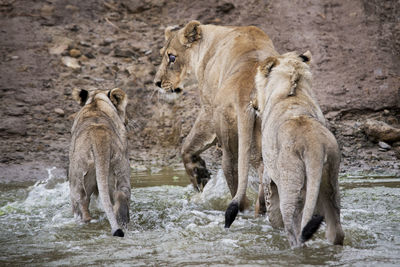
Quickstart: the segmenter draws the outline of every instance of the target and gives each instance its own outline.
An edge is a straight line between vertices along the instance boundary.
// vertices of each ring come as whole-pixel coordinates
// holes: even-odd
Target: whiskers
[[[178,92],[174,92],[166,91],[165,89],[154,87],[153,90],[152,94],[150,96],[152,99],[156,94],[157,96],[157,101],[160,103],[165,103],[172,104],[176,103],[176,99],[177,101],[181,96],[182,95]]]

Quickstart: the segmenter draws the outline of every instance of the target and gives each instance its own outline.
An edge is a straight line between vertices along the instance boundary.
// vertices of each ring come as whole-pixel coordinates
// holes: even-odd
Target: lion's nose
[[[155,85],[161,88],[161,81],[155,81]]]

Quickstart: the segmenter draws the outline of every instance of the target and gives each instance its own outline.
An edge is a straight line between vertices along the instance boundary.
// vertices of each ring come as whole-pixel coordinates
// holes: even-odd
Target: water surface
[[[290,250],[284,231],[272,229],[265,218],[254,218],[251,211],[241,214],[229,230],[224,229],[224,211],[230,200],[229,194],[221,170],[207,185],[203,194],[194,193],[183,170],[163,169],[154,168],[150,171],[132,173],[132,183],[131,220],[123,238],[112,238],[109,225],[99,205],[94,199],[91,204],[92,216],[96,220],[89,224],[77,224],[73,217],[69,200],[69,191],[68,184],[63,177],[53,177],[50,172],[48,180],[35,184],[0,184],[0,265],[60,266],[258,266],[400,266],[400,179],[395,177],[358,177],[350,176],[342,177],[340,181],[342,193],[342,223],[346,235],[344,247],[330,245],[324,238],[324,226],[308,244],[307,248]],[[250,198],[255,199],[255,193],[249,189]]]

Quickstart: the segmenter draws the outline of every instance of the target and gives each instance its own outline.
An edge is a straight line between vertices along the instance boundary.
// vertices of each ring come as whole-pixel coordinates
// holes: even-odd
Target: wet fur
[[[267,212],[272,225],[276,227],[284,227],[292,247],[300,246],[309,239],[318,229],[324,217],[327,224],[326,238],[334,244],[343,244],[344,235],[340,222],[340,201],[338,181],[338,175],[340,159],[340,152],[335,138],[325,125],[325,120],[311,88],[312,77],[308,64],[311,58],[311,53],[307,52],[301,55],[292,52],[279,56],[267,58],[259,67],[256,77],[257,105],[262,122],[262,152],[264,164],[264,182],[266,186],[266,194]]]
[[[195,189],[201,190],[210,178],[205,162],[201,159],[200,154],[218,141],[223,152],[222,163],[223,172],[234,201],[242,211],[249,205],[246,197],[247,177],[250,163],[259,170],[262,163],[260,144],[260,121],[256,119],[255,113],[249,109],[250,96],[254,90],[254,78],[258,64],[269,56],[277,55],[271,40],[264,32],[253,26],[243,27],[204,25],[196,21],[191,21],[182,28],[173,32],[170,27],[165,30],[165,46],[160,50],[162,61],[155,77],[155,84],[159,85],[166,92],[183,87],[184,80],[193,74],[198,83],[201,108],[195,124],[186,138],[182,148],[182,156],[185,168]],[[261,207],[259,212],[263,212],[264,200],[263,193],[258,198],[257,207]],[[226,212],[230,213],[228,226],[232,223],[237,213]],[[169,54],[176,55],[176,62],[169,62]]]
[[[71,132],[72,134],[69,157],[70,164],[68,173],[69,177],[71,202],[75,216],[88,223],[91,219],[89,208],[90,198],[92,194],[98,193],[103,207],[112,228],[112,235],[121,237],[125,234],[120,228],[129,223],[130,181],[130,169],[128,156],[127,133],[125,126],[126,117],[125,113],[127,102],[127,96],[120,88],[107,91],[96,90],[91,92],[84,90],[74,89],[73,94],[74,99],[80,103],[82,107],[75,117]]]

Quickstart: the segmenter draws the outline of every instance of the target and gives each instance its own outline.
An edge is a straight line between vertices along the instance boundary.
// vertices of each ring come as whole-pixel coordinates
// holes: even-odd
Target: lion
[[[253,131],[260,128],[260,121],[256,119],[253,109],[249,107],[250,96],[254,88],[254,79],[258,63],[270,56],[278,55],[269,37],[259,28],[252,26],[237,27],[229,26],[204,25],[197,21],[191,21],[180,29],[167,27],[165,31],[165,46],[160,50],[162,61],[155,76],[154,83],[166,94],[176,94],[183,91],[184,81],[193,74],[197,81],[201,105],[199,113],[193,126],[185,140],[181,150],[182,157],[185,168],[195,189],[201,191],[210,178],[210,174],[204,161],[200,156],[202,152],[218,142],[222,150],[222,168],[233,199],[226,213],[225,227],[229,227],[233,221],[239,210],[247,209],[248,201],[246,196],[247,178],[250,163],[259,170],[260,178],[262,174],[261,164],[260,131]],[[260,185],[256,208],[256,212],[263,213],[264,202],[263,187]]]
[[[343,245],[344,234],[340,221],[340,199],[338,181],[338,176],[340,160],[340,151],[334,135],[327,129],[324,117],[312,90],[312,77],[309,65],[312,54],[308,51],[300,55],[294,52],[290,52],[282,55],[269,57],[259,65],[256,77],[256,99],[258,110],[262,123],[261,133],[262,137],[262,156],[264,164],[264,182],[266,189],[267,214],[273,227],[284,227],[291,247],[302,246],[318,229],[324,218],[327,224],[326,236],[329,241],[336,245]]]
[[[84,222],[89,222],[91,218],[89,211],[90,198],[93,193],[99,195],[102,205],[112,229],[112,236],[124,237],[124,233],[121,228],[129,222],[129,208],[131,188],[130,183],[130,167],[128,155],[128,149],[126,124],[127,120],[125,112],[128,101],[127,96],[123,90],[116,88],[108,91],[97,90],[91,91],[74,89],[73,98],[83,106],[75,117],[71,131],[72,135],[69,156],[69,180],[71,201],[74,215]]]

